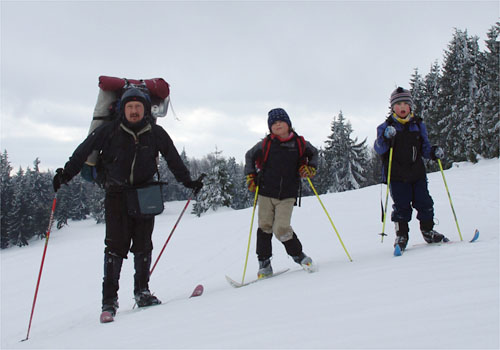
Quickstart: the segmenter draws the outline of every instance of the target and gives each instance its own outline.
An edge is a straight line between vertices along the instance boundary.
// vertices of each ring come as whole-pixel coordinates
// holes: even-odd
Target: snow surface
[[[429,174],[429,184],[439,225],[435,228],[456,242],[439,246],[426,246],[418,230],[418,220],[412,219],[409,248],[402,257],[393,257],[394,228],[391,222],[385,227],[389,236],[381,243],[380,185],[342,193],[328,194],[321,197],[353,261],[349,260],[316,197],[302,198],[302,207],[294,209],[292,223],[307,253],[317,262],[320,271],[309,275],[287,257],[282,244],[273,238],[274,256],[273,269],[292,268],[288,273],[238,289],[232,288],[225,279],[225,273],[237,281],[242,279],[252,210],[210,212],[199,218],[187,212],[179,224],[152,276],[150,288],[165,304],[147,309],[133,309],[133,259],[125,260],[122,272],[119,310],[114,323],[99,324],[102,276],[104,227],[91,220],[75,222],[51,234],[29,340],[20,342],[26,335],[45,240],[35,240],[27,247],[1,251],[1,349],[8,349],[136,349],[199,348],[219,349],[238,348],[264,349],[311,348],[386,349],[403,348],[478,349],[499,347],[499,159],[481,161],[477,164],[459,163],[445,173],[464,241],[460,243],[458,233],[440,172]],[[186,202],[167,203],[165,212],[158,217],[155,230],[153,260],[157,256]],[[255,222],[245,280],[256,277]],[[189,299],[192,290],[200,282],[206,289],[202,297]],[[468,243],[477,227],[482,232],[478,242]]]

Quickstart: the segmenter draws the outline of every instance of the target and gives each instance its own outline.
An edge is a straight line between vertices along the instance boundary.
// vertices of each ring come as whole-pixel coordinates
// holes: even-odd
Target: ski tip
[[[474,243],[473,242],[477,241],[477,240],[479,237],[480,233],[478,229],[476,229],[474,233],[474,235],[472,239],[471,238],[470,243]]]
[[[235,288],[238,288],[243,286],[243,284],[242,284],[238,282],[237,282],[230,277],[226,275],[226,279],[231,286]]]
[[[106,311],[105,311],[101,313],[100,318],[100,323],[107,323],[115,321],[113,316],[110,312]]]
[[[200,284],[196,286],[191,295],[190,298],[193,297],[201,296],[203,294],[204,290],[204,289],[203,285]]]
[[[401,249],[399,245],[396,245],[394,251],[394,256],[401,256],[402,254],[402,253]]]
[[[446,237],[445,238],[444,236],[442,241],[445,243],[451,242],[450,241],[450,239]]]
[[[313,273],[318,271],[318,266],[316,264],[310,263],[312,264],[307,264],[301,265],[304,270],[309,273]]]

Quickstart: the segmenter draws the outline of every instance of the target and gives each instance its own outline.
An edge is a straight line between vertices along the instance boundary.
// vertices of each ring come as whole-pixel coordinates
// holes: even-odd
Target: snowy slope
[[[228,286],[224,274],[241,281],[247,246],[252,209],[211,212],[200,218],[186,213],[173,236],[152,276],[151,289],[165,304],[150,309],[132,310],[133,260],[124,261],[119,295],[120,308],[114,323],[104,325],[99,323],[102,275],[104,227],[91,221],[75,222],[51,234],[29,341],[19,342],[25,338],[43,249],[44,241],[34,241],[28,247],[7,249],[1,252],[1,349],[77,349],[252,348],[423,348],[474,349],[499,347],[499,160],[484,160],[477,164],[460,163],[445,173],[464,241],[442,246],[424,246],[416,218],[411,222],[410,240],[407,252],[401,257],[392,257],[393,225],[388,222],[384,244],[380,240],[380,185],[359,190],[321,196],[353,261],[349,260],[316,197],[303,198],[301,207],[294,210],[293,226],[304,246],[304,251],[319,264],[319,272],[312,274],[305,273],[286,255],[281,243],[274,239],[274,270],[289,267],[290,271],[278,277],[238,289]],[[459,237],[441,175],[438,171],[429,175],[429,185],[439,223],[436,229],[457,242]],[[165,212],[158,217],[154,235],[155,247],[153,259],[157,256],[186,202],[167,203]],[[246,280],[254,278],[257,268],[255,253],[255,223],[250,252]],[[190,292],[200,282],[206,287],[203,297],[189,299]],[[480,229],[481,237],[477,243],[467,243],[476,227]]]

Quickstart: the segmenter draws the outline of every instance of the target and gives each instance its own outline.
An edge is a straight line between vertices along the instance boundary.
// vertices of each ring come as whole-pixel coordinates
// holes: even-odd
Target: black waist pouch
[[[163,182],[153,182],[140,187],[132,188],[126,190],[126,197],[128,213],[130,216],[138,218],[151,218],[162,213],[164,209],[162,190],[162,186],[166,184]]]

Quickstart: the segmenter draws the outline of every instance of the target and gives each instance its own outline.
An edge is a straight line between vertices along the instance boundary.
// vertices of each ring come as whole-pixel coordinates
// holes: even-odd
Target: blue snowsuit
[[[383,158],[383,167],[382,171],[383,181],[387,183],[387,176],[390,146],[393,141],[393,152],[391,170],[390,192],[394,203],[391,218],[392,222],[410,222],[412,214],[412,207],[417,210],[417,218],[426,230],[432,229],[434,213],[433,208],[433,201],[429,193],[425,166],[422,158],[431,158],[431,147],[425,125],[419,117],[412,118],[404,125],[392,116],[383,123],[377,127],[377,138],[374,144],[374,149]],[[389,140],[384,137],[384,131],[390,124],[398,131],[393,139]]]

